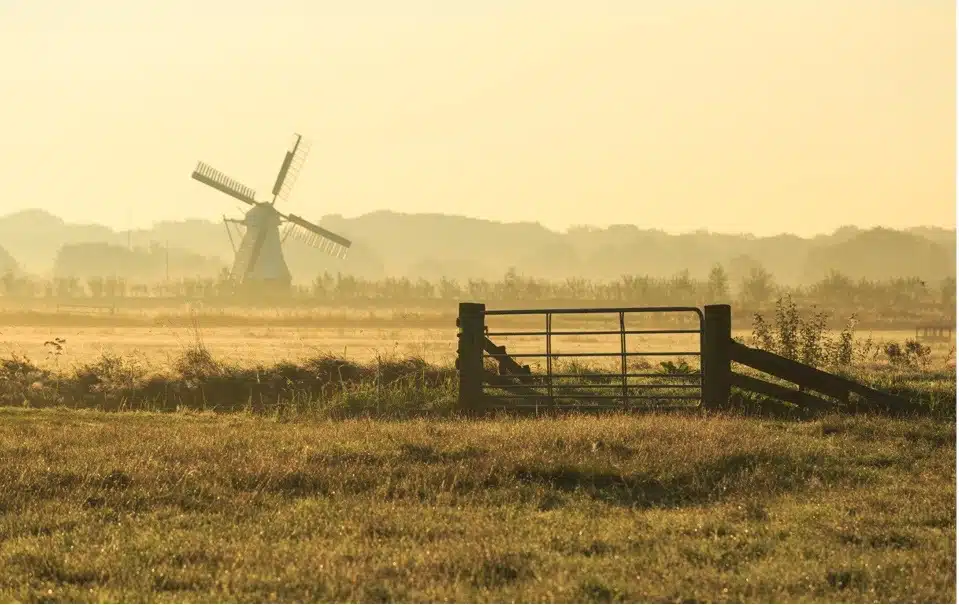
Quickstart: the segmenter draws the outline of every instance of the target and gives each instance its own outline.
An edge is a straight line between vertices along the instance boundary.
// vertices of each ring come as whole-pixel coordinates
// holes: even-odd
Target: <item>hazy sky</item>
[[[313,218],[332,213],[354,216],[382,208],[402,212],[444,212],[505,221],[537,221],[559,230],[573,224],[629,223],[672,231],[827,232],[842,224],[903,226],[956,224],[955,3],[947,0],[345,0],[197,1],[185,0],[0,0],[0,180],[4,189],[0,213],[41,207],[72,221],[101,222],[118,227],[150,225],[153,221],[236,215],[239,203],[189,178],[196,161],[202,159],[266,196],[294,131],[312,138],[312,151],[285,210]]]

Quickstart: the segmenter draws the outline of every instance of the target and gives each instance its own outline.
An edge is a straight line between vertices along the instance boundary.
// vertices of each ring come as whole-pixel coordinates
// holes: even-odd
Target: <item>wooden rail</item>
[[[900,409],[909,405],[903,399],[876,390],[856,382],[763,350],[752,348],[734,341],[730,346],[731,360],[733,361],[795,384],[800,388],[815,391],[847,403],[852,393],[860,396],[869,402],[895,409]],[[754,382],[742,379],[741,375],[733,374],[741,377],[733,379],[740,387],[749,390],[757,390]],[[802,405],[800,400],[809,402],[808,398],[796,397],[797,401],[784,399]],[[763,383],[768,387],[777,387],[769,383]]]
[[[725,406],[729,399],[731,386],[769,397],[792,403],[811,410],[825,410],[837,407],[836,403],[809,392],[812,391],[848,404],[852,393],[861,397],[870,405],[893,411],[902,411],[910,405],[903,399],[871,388],[848,379],[781,356],[771,352],[746,346],[731,339],[731,308],[726,305],[706,306],[706,334],[703,360],[706,400],[713,407]],[[794,389],[732,371],[732,363],[737,363],[796,385]]]

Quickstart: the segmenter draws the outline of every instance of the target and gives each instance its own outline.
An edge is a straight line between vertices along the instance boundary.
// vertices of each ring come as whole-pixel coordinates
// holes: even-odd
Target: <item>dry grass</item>
[[[156,343],[157,335],[116,327],[73,334],[33,327],[1,330],[16,355],[0,362],[0,420],[0,601],[366,601],[472,601],[955,602],[955,375],[934,358],[935,368],[859,367],[860,379],[908,397],[914,404],[912,419],[834,416],[803,422],[705,414],[460,420],[455,412],[456,374],[443,352],[430,361],[398,346],[402,335],[412,345],[424,335],[411,329],[397,334],[392,348],[384,333],[343,335],[366,339],[372,350],[366,362],[294,347],[294,333],[331,351],[329,332],[275,328],[241,329],[192,326]],[[454,342],[453,328],[420,346]],[[26,342],[42,343],[30,360],[22,356]],[[754,402],[737,392],[734,403],[746,409]],[[578,344],[595,350],[607,345],[588,340]],[[675,339],[661,346],[686,346]]]
[[[456,371],[451,363],[432,364],[419,357],[379,356],[367,363],[327,354],[289,362],[242,364],[216,357],[198,333],[193,343],[186,344],[159,367],[140,356],[105,353],[68,367],[57,354],[64,345],[57,340],[46,343],[53,353],[44,365],[20,355],[0,359],[0,406],[39,408],[59,407],[111,411],[244,411],[289,418],[339,418],[365,416],[384,418],[437,417],[455,415],[458,384]],[[954,368],[891,367],[887,364],[854,368],[856,380],[901,396],[911,403],[907,415],[955,418],[956,380]],[[653,377],[630,379],[634,394],[696,396],[699,391],[692,380],[670,376],[696,370],[698,364],[678,365],[661,356],[651,361],[631,361],[631,369]],[[554,391],[567,404],[576,392],[609,395],[609,385],[619,388],[619,380],[578,376],[613,370],[588,360],[566,359],[554,361],[553,372],[574,376],[554,380]],[[808,417],[802,410],[735,390],[730,409],[777,416]],[[634,404],[665,405],[669,400],[658,399]],[[573,391],[565,390],[564,384],[589,383]],[[660,386],[644,391],[641,385],[651,382]]]
[[[251,326],[243,328],[233,327],[222,328],[202,326],[201,335],[206,348],[219,359],[242,365],[261,363],[298,362],[326,353],[367,363],[379,356],[419,356],[432,363],[450,362],[455,356],[456,331],[454,326],[445,330],[420,328],[370,328],[361,326],[329,328]],[[15,354],[25,355],[39,364],[48,366],[55,362],[44,343],[60,336],[66,341],[59,362],[64,368],[91,362],[103,354],[135,357],[158,370],[170,365],[182,349],[193,344],[195,336],[191,326],[125,327],[53,327],[24,326],[0,328],[0,354]]]
[[[108,413],[0,410],[0,569],[0,599],[7,601],[227,601],[388,601],[955,602],[955,425],[949,422],[829,418],[807,424],[715,417],[571,417],[550,420],[274,422],[245,415]]]
[[[7,325],[0,328],[0,355],[22,354],[41,366],[51,366],[56,362],[66,369],[89,363],[104,354],[134,357],[157,370],[168,367],[179,352],[195,342],[198,328],[205,347],[218,359],[239,365],[268,364],[283,362],[297,363],[321,355],[333,355],[361,362],[370,362],[379,357],[417,357],[434,364],[449,364],[455,358],[456,334],[455,319],[434,327],[416,322],[380,327],[359,320],[338,325],[295,325],[287,326],[259,325],[223,327],[207,324],[201,319],[198,323],[164,324],[141,326],[68,324],[64,325]],[[673,351],[699,350],[694,336],[676,335],[672,336],[629,336],[628,348],[632,351],[653,350]],[[568,336],[553,338],[554,351],[620,351],[618,336]],[[496,343],[506,345],[511,352],[541,352],[545,350],[543,339],[526,337],[495,337]],[[931,362],[940,367],[950,355],[954,360],[954,341],[932,342]],[[887,341],[903,342],[915,334],[910,331],[877,331],[863,334],[871,336],[876,342]],[[66,340],[61,354],[56,360],[45,343],[59,337]],[[581,329],[597,327],[581,324],[568,324],[556,329]],[[751,330],[734,331],[734,336],[749,341]],[[521,326],[523,330],[541,330],[542,326],[538,324]]]

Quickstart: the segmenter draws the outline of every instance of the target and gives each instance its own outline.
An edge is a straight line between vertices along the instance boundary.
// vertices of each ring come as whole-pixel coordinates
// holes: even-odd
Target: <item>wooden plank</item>
[[[760,379],[733,372],[730,377],[732,386],[808,408],[819,410],[825,410],[836,406],[835,404],[814,395],[767,382]]]
[[[484,382],[490,386],[514,392],[519,395],[531,396],[545,400],[548,397],[544,394],[524,385],[518,384],[513,381],[522,377],[497,375],[484,369]]]
[[[773,375],[784,380],[795,383],[803,388],[811,389],[832,397],[843,400],[847,398],[849,392],[853,392],[873,402],[899,409],[907,407],[909,403],[901,398],[875,390],[855,382],[769,352],[749,347],[733,341],[731,348],[731,357],[733,361]]]
[[[514,390],[519,393],[519,387],[508,379],[515,380],[528,386],[546,389],[548,384],[535,381],[528,365],[519,365],[512,357],[495,357],[499,364],[500,376],[485,371],[484,379],[487,384],[501,388]],[[557,390],[562,390],[562,394],[556,397],[576,398],[577,397],[588,398],[594,394],[580,389],[565,387],[554,383],[553,388]],[[506,355],[506,347],[497,345],[488,338],[484,338],[484,348],[487,353],[501,355]],[[526,389],[525,393],[530,395],[537,392]],[[549,398],[546,394],[540,394],[543,399]]]
[[[496,357],[501,374],[505,372],[518,378],[524,382],[531,382],[527,377],[531,376],[531,372],[528,366],[519,364],[512,357]],[[497,345],[488,338],[484,337],[484,350],[491,355],[506,355],[506,347]]]
[[[770,352],[745,346],[734,341],[731,348],[732,360],[757,370],[771,374],[777,377],[820,392],[833,397],[839,398],[849,393],[854,385],[849,381],[803,364],[788,359]]]

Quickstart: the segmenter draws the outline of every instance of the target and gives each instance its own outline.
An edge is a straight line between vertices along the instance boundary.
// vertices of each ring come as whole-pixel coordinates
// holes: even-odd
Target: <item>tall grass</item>
[[[282,361],[269,364],[236,365],[217,358],[206,347],[197,328],[193,342],[185,344],[165,367],[155,368],[138,356],[107,353],[68,369],[58,363],[41,365],[17,353],[0,360],[0,406],[41,408],[56,407],[110,411],[134,410],[163,412],[181,410],[225,412],[241,411],[282,416],[307,416],[319,418],[375,417],[379,418],[448,417],[457,415],[458,376],[453,366],[431,364],[418,357],[379,356],[367,364],[325,353],[297,362]],[[901,395],[913,403],[912,414],[955,417],[956,385],[954,369],[913,366],[907,363],[864,364],[859,342],[844,333],[839,342],[839,357],[826,358],[835,371],[842,371],[869,385]],[[696,369],[680,359],[641,366],[643,371],[668,375],[688,373]],[[758,407],[744,404],[744,393],[734,393],[732,409],[776,414],[790,410],[778,402]],[[575,361],[553,367],[557,373],[588,374],[609,371]],[[603,395],[602,385],[613,384],[613,375],[606,377],[569,378],[566,382],[595,383]],[[844,360],[850,347],[859,352],[848,364],[837,364],[835,359]],[[811,348],[808,337],[799,342],[799,359]],[[51,355],[57,360],[63,345],[53,342]],[[830,344],[816,343],[813,351],[830,351]],[[673,378],[661,378],[653,382],[669,382]],[[782,351],[773,341],[772,350]],[[875,344],[875,351],[886,350]]]
[[[320,417],[440,415],[451,415],[456,397],[456,375],[453,367],[432,365],[417,357],[402,358],[379,356],[371,363],[361,364],[329,354],[320,355],[295,363],[283,361],[271,364],[240,366],[215,358],[205,345],[197,328],[193,343],[188,343],[171,360],[168,366],[156,371],[134,355],[101,354],[98,358],[69,369],[43,367],[25,356],[15,354],[0,361],[0,406],[90,408],[108,411],[129,410],[158,411],[188,410],[209,411],[245,411],[280,414],[307,414]]]
[[[193,339],[184,343],[166,366],[158,369],[136,356],[107,353],[68,369],[59,363],[66,343],[61,337],[45,342],[53,363],[39,364],[21,354],[0,359],[0,406],[89,408],[109,411],[124,410],[167,411],[175,410],[246,411],[280,414],[307,414],[319,417],[374,416],[388,418],[419,416],[448,416],[456,413],[457,375],[452,365],[429,364],[422,358],[379,355],[370,363],[363,363],[326,353],[294,363],[287,361],[241,365],[216,358],[206,346],[197,316],[192,316]],[[771,322],[756,314],[751,344],[903,396],[914,403],[914,413],[955,416],[956,380],[954,364],[933,365],[928,348],[917,342],[879,342],[857,336],[854,316],[836,336],[824,328],[828,318],[820,311],[801,313],[789,298],[779,299],[776,314]],[[684,359],[634,369],[672,374],[695,371]],[[555,371],[572,374],[589,374],[604,371],[578,361],[570,361]],[[571,382],[609,383],[610,380],[577,378]]]

